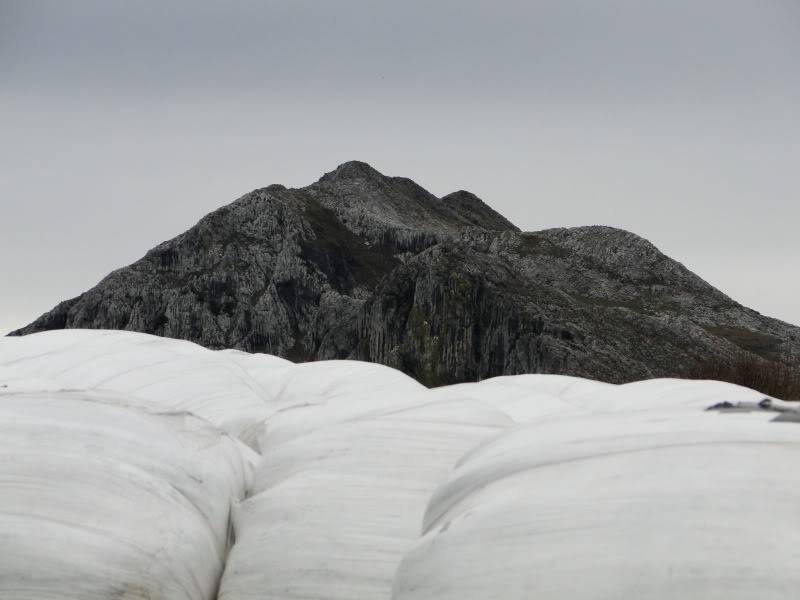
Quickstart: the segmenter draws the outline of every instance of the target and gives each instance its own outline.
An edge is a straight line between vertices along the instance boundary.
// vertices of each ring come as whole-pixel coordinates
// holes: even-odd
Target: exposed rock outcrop
[[[409,179],[384,176],[365,163],[349,161],[306,188],[288,189],[277,184],[252,192],[210,214],[186,232],[154,248],[136,263],[113,272],[92,289],[58,306],[15,334],[62,328],[106,328],[131,330],[190,340],[209,347],[269,352],[297,361],[352,357],[392,365],[432,385],[528,372],[571,374],[619,382],[649,377],[685,374],[701,362],[731,360],[742,352],[794,364],[800,363],[800,329],[742,307],[635,234],[607,227],[585,227],[524,233],[469,192],[460,191],[439,199]]]

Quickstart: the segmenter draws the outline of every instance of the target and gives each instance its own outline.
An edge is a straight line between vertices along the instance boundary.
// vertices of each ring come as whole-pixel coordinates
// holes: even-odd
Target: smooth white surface
[[[98,392],[88,398],[79,392],[5,393],[0,398],[0,598],[14,600],[56,598],[96,599],[122,598],[199,600],[213,598],[224,562],[228,540],[228,518],[231,504],[244,494],[250,469],[239,442],[202,420],[186,414],[154,415],[116,405],[116,397],[108,404]]]
[[[272,396],[275,410],[268,418],[266,428],[259,442],[262,453],[267,453],[270,448],[318,429],[392,407],[405,406],[411,397],[427,392],[426,388],[403,373],[382,365],[356,361],[333,360],[298,364],[278,374],[264,384]]]
[[[204,349],[186,342],[124,332],[62,331],[0,341],[0,598],[206,598],[243,599],[527,599],[795,599],[800,582],[795,566],[800,558],[800,424],[781,412],[795,407],[775,401],[769,411],[758,408],[762,394],[723,382],[652,380],[618,386],[562,376],[522,375],[428,390],[402,373],[379,365],[347,361],[294,364],[275,357]],[[721,401],[745,407],[738,411],[706,411]],[[221,576],[231,529],[236,535]]]
[[[125,394],[129,402],[152,410],[163,411],[186,411],[203,418],[249,443],[254,443],[269,412],[266,402],[270,396],[247,371],[238,357],[222,352],[214,352],[189,342],[124,331],[88,330],[56,330],[15,338],[0,338],[0,378],[8,380],[9,389],[18,389],[29,378],[51,382],[50,389],[101,389]]]
[[[631,408],[625,392],[615,405],[621,410],[515,427],[471,452],[433,495],[426,513],[423,540],[403,560],[394,581],[395,599],[570,598],[791,598],[797,592],[800,577],[792,566],[800,559],[800,476],[796,467],[800,456],[800,423],[775,421],[778,413],[762,411],[725,413],[675,407],[738,392],[729,385],[709,382],[677,386],[668,380],[635,387],[673,390],[675,405],[655,399],[656,409]],[[737,389],[739,394],[757,400],[762,395]]]
[[[452,401],[392,411],[383,416],[366,416],[327,426],[269,449],[258,468],[250,497],[244,502],[236,520],[237,542],[230,555],[220,594],[222,599],[277,598],[308,598],[347,599],[388,597],[397,563],[419,535],[423,510],[434,487],[445,478],[452,464],[473,445],[507,425],[507,417],[470,400]]]

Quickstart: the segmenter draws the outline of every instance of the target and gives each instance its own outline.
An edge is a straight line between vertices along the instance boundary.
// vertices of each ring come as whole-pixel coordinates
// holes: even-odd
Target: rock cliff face
[[[408,179],[384,176],[365,163],[349,161],[308,187],[291,190],[277,184],[252,192],[210,214],[186,232],[152,249],[140,261],[114,272],[81,296],[64,302],[12,336],[59,328],[125,329],[190,340],[211,348],[234,348],[280,355],[295,361],[340,358],[368,360],[394,366],[430,385],[453,383],[504,374],[565,373],[616,382],[688,373],[700,362],[732,359],[742,352],[794,364],[800,363],[800,329],[742,307],[635,234],[607,227],[585,227],[524,233],[472,194],[462,191],[438,198]]]

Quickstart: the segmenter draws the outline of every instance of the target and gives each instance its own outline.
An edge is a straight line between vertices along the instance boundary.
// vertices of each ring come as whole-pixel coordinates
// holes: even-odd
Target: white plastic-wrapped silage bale
[[[267,394],[241,363],[226,353],[215,352],[189,342],[127,331],[83,330],[70,329],[43,332],[16,338],[0,338],[0,380],[12,381],[8,388],[24,386],[26,380],[33,379],[48,383],[47,388],[107,390],[124,394],[128,403],[155,411],[186,411],[201,417],[235,435],[253,446],[265,419],[270,413],[266,403]]]
[[[676,598],[784,600],[795,597],[800,581],[795,565],[800,555],[800,474],[795,466],[800,458],[800,423],[749,403],[751,410],[707,411],[703,409],[727,398],[747,402],[760,394],[711,381],[694,384],[666,381],[639,385],[652,399],[626,391],[616,400],[604,395],[612,410],[517,427],[472,451],[431,498],[425,520],[424,537],[403,560],[395,578],[393,597],[397,600],[485,600],[491,598],[643,598],[665,600]]]
[[[275,371],[275,377],[262,381],[262,385],[269,389],[272,413],[268,418],[258,446],[263,455],[283,443],[330,425],[364,417],[388,409],[407,406],[413,397],[418,397],[419,402],[425,401],[420,394],[427,391],[425,387],[410,377],[397,370],[383,365],[351,360],[332,360],[297,364],[280,372]]]
[[[286,437],[279,429],[280,443],[270,443],[258,468],[250,497],[242,503],[236,518],[236,540],[223,577],[220,594],[222,600],[278,599],[373,600],[389,597],[397,563],[418,537],[427,500],[437,484],[445,479],[455,461],[476,444],[513,423],[506,414],[445,388],[419,392],[415,385],[405,398],[386,398],[392,389],[378,389],[370,404],[368,395],[354,394],[353,401],[317,380],[316,384],[325,389],[329,402],[319,406],[325,418],[314,420],[315,429]],[[303,409],[310,414],[314,407]]]
[[[241,442],[198,418],[187,414],[156,415],[119,405],[119,395],[106,404],[102,393],[60,392],[7,393],[0,393],[0,597],[4,600],[44,600],[48,599],[103,600],[114,598],[150,600],[213,600],[229,542],[229,515],[232,504],[244,495],[255,457]]]

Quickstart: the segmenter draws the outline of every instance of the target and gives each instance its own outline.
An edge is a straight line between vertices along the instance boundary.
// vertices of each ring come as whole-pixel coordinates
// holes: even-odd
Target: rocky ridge
[[[282,356],[295,361],[348,358],[378,362],[400,369],[428,385],[455,383],[505,374],[560,373],[618,382],[685,374],[707,361],[730,361],[742,354],[797,365],[800,361],[800,329],[740,305],[636,235],[618,229],[596,226],[523,232],[471,193],[462,191],[438,198],[407,178],[384,176],[366,163],[354,161],[342,165],[307,187],[292,190],[276,184],[254,191],[207,215],[188,231],[151,249],[140,261],[113,272],[81,296],[67,300],[12,336],[60,328],[123,329],[189,340],[211,348],[233,348]]]

